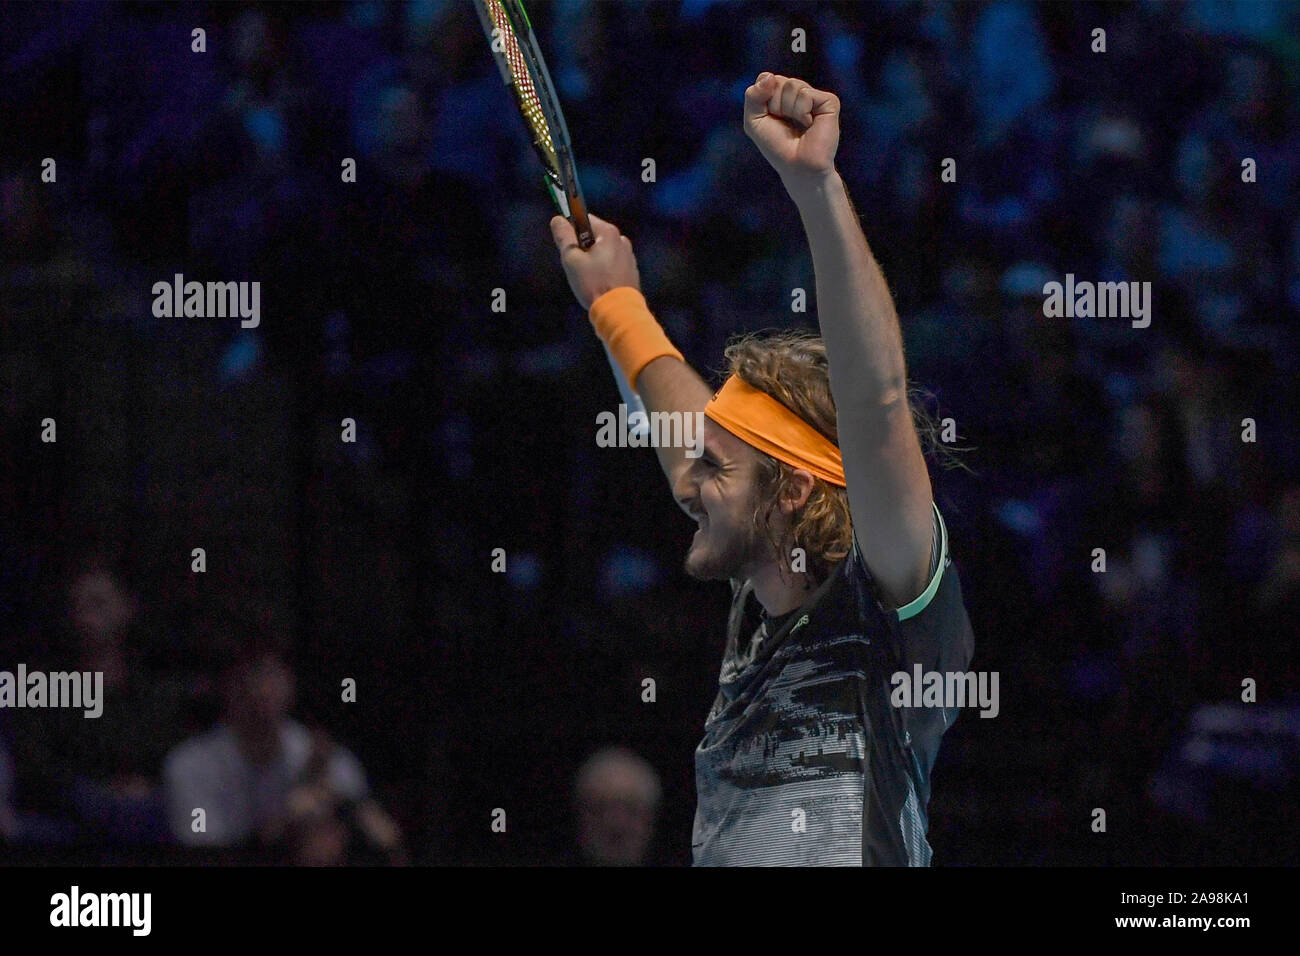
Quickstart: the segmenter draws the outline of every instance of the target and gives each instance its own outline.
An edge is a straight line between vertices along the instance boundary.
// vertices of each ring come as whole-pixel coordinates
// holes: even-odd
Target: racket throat
[[[572,214],[570,205],[568,198],[563,189],[559,188],[556,184],[547,178],[546,184],[556,205],[564,217],[572,220]]]

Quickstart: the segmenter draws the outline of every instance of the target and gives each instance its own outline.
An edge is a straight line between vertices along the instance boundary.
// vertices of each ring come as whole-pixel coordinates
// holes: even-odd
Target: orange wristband
[[[684,362],[682,354],[674,347],[658,322],[650,311],[642,294],[631,286],[616,288],[604,293],[593,302],[588,316],[597,334],[609,349],[634,391],[638,375],[654,359],[664,356],[672,356]]]

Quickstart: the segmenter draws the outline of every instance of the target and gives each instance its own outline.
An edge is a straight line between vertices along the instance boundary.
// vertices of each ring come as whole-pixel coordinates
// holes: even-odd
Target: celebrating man
[[[763,72],[745,94],[744,129],[778,174],[800,214],[812,251],[821,337],[797,333],[745,338],[726,348],[729,375],[716,394],[683,359],[646,307],[631,242],[611,223],[592,217],[597,242],[583,251],[569,222],[558,216],[550,223],[570,285],[648,411],[705,413],[703,454],[692,458],[681,448],[656,448],[676,501],[699,524],[686,555],[686,571],[697,578],[731,581],[734,597],[718,691],[696,754],[698,802],[692,843],[696,865],[775,864],[928,865],[927,816],[931,771],[942,734],[957,714],[951,707],[892,706],[891,675],[966,670],[974,642],[909,402],[901,333],[889,290],[868,246],[834,162],[839,136],[839,99],[800,80]],[[739,634],[751,593],[762,607],[762,622],[751,637]]]

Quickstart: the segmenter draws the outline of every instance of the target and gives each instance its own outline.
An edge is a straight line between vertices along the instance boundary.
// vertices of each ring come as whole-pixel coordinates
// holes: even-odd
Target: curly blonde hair
[[[780,402],[838,446],[837,414],[831,390],[826,346],[821,337],[801,330],[772,333],[749,333],[731,341],[724,351],[728,376],[733,375]],[[802,548],[807,556],[807,571],[817,582],[824,581],[836,564],[848,555],[852,540],[852,526],[846,489],[817,478],[805,505],[794,515],[785,542],[779,540],[770,521],[782,498],[794,495],[793,467],[761,452],[757,494],[759,503],[753,518],[757,532],[766,536],[787,567],[792,548]],[[929,393],[909,387],[908,400],[925,451],[943,456],[945,467],[966,467],[938,442],[938,425],[915,400]]]

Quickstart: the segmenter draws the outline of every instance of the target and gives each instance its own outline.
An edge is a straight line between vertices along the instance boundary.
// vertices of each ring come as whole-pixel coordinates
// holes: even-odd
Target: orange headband
[[[803,469],[832,484],[846,487],[840,448],[784,405],[769,395],[749,385],[733,374],[705,407],[704,414],[732,434],[754,447],[787,464]]]

